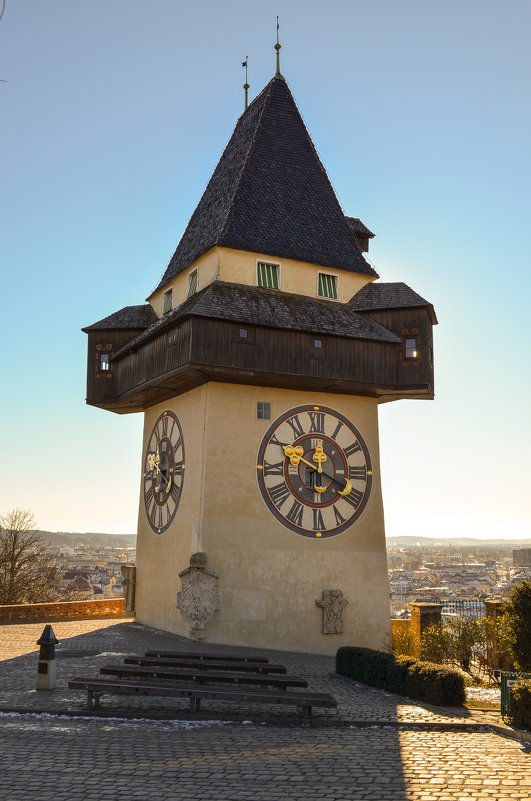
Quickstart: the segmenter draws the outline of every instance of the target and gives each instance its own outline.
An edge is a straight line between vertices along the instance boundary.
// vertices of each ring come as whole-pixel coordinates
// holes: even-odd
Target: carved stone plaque
[[[184,620],[190,627],[190,636],[196,639],[206,638],[205,625],[211,618],[214,612],[220,608],[220,594],[216,587],[219,577],[217,573],[207,567],[207,558],[205,553],[196,553],[191,556],[190,567],[179,573],[182,584],[182,589],[177,596],[177,606],[180,610]]]
[[[323,634],[339,634],[344,632],[344,623],[343,619],[344,609],[349,602],[344,598],[342,590],[338,589],[322,590],[322,600],[315,600],[315,604],[323,609]]]

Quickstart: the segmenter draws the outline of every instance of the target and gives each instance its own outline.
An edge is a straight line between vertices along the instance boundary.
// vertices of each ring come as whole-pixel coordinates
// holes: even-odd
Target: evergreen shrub
[[[336,672],[365,684],[433,704],[448,706],[462,706],[465,700],[465,688],[463,675],[455,670],[408,657],[396,657],[391,654],[364,648],[346,646],[339,649],[336,655]]]
[[[516,728],[531,731],[531,679],[518,679],[510,690],[509,718],[512,725]]]

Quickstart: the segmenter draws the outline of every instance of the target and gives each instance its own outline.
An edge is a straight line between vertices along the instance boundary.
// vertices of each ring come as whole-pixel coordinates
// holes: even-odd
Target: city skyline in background
[[[3,115],[3,162],[0,195],[2,230],[3,361],[0,480],[0,515],[15,507],[30,508],[44,531],[136,532],[141,470],[142,414],[117,416],[85,405],[86,337],[80,329],[127,305],[141,304],[158,283],[243,109],[244,61],[248,55],[250,100],[259,93],[275,71],[276,14],[280,16],[281,67],[345,213],[360,218],[375,234],[368,257],[383,281],[403,281],[434,305],[440,323],[434,330],[435,402],[400,401],[380,406],[382,484],[387,536],[531,538],[528,327],[530,134],[528,34],[531,8],[527,2],[450,1],[442,8],[416,0],[375,0],[369,7],[331,0],[324,11],[315,0],[285,0],[252,8],[238,0],[222,7],[210,0],[195,8],[160,0],[148,8],[135,0],[87,5],[8,1],[0,26],[0,99]]]

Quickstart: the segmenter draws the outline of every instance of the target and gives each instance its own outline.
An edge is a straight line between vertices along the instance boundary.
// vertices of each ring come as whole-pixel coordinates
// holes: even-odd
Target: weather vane
[[[245,91],[245,111],[248,107],[248,89],[250,88],[247,80],[248,76],[247,70],[248,68],[248,56],[246,56],[246,58],[244,62],[242,62],[242,67],[245,67],[245,83],[243,87]]]
[[[279,53],[280,53],[281,46],[279,42],[279,18],[277,15],[276,19],[277,21],[276,25],[277,31],[277,41],[275,45],[276,55],[276,75],[281,76],[280,69],[280,57]]]

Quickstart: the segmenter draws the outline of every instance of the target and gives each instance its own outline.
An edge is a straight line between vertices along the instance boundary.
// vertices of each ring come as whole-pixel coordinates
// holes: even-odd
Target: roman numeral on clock
[[[290,492],[285,482],[281,482],[268,490],[269,495],[277,508],[280,508],[286,500],[290,494]]]
[[[343,500],[344,500],[356,509],[357,509],[363,497],[363,493],[353,487],[348,495],[342,496]]]
[[[303,504],[295,500],[290,510],[286,516],[288,520],[289,520],[296,525],[302,526],[303,514]]]
[[[363,466],[358,466],[354,467],[349,465],[349,478],[352,482],[352,480],[360,480],[367,481],[367,469],[365,465]]]
[[[324,434],[325,417],[324,413],[319,412],[315,412],[309,411],[308,413],[310,420],[311,425],[310,426],[309,433],[319,433]]]
[[[353,444],[346,448],[344,448],[344,453],[347,458],[348,458],[355,453],[360,451],[361,450],[361,446],[359,442],[355,441]]]
[[[331,507],[333,508],[335,518],[337,526],[341,525],[345,522],[345,518],[341,515],[336,506]]]
[[[148,510],[152,503],[154,499],[153,492],[153,490],[151,486],[149,486],[145,494],[145,497],[146,507]]]
[[[276,475],[283,476],[284,462],[274,463],[276,464],[271,464],[266,461],[264,463],[264,475],[268,476],[271,475]]]
[[[316,531],[322,531],[326,530],[321,510],[319,509],[313,509],[313,529]]]
[[[294,416],[286,421],[292,429],[295,437],[297,438],[303,435],[304,431],[301,425],[298,415],[294,415]]]

